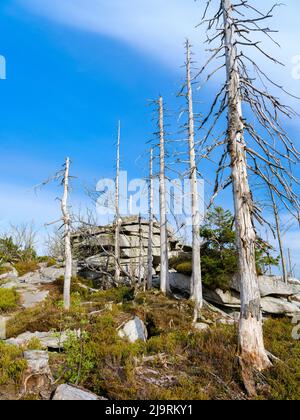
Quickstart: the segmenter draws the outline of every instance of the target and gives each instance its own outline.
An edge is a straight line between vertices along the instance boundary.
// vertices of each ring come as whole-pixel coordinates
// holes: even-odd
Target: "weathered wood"
[[[186,43],[186,73],[187,95],[186,94],[188,110],[188,134],[189,154],[190,166],[189,171],[191,190],[192,231],[192,270],[191,297],[195,303],[195,314],[194,321],[197,321],[199,311],[203,306],[202,284],[201,267],[201,261],[200,257],[201,249],[200,226],[199,198],[197,172],[196,156],[195,149],[195,128],[193,104],[193,95],[191,75],[191,46],[189,40]]]
[[[236,35],[234,21],[232,15],[232,5],[231,0],[222,0],[225,34],[225,45],[227,76],[228,102],[228,146],[231,162],[231,173],[233,185],[233,190],[235,214],[235,220],[241,289],[241,313],[239,329],[240,357],[245,379],[249,372],[249,368],[261,371],[269,367],[270,362],[264,346],[258,279],[256,270],[255,251],[256,233],[253,225],[252,214],[253,203],[248,179],[245,147],[243,115],[239,73],[237,63]],[[250,393],[252,386],[248,384]]]
[[[149,291],[152,287],[153,265],[153,236],[154,220],[153,215],[154,217],[154,191],[153,168],[153,151],[152,147],[150,151],[149,172],[149,220],[148,243],[148,256],[147,283],[147,287]]]
[[[65,260],[64,290],[64,306],[65,310],[70,310],[71,277],[72,279],[72,259],[71,236],[71,219],[68,207],[69,182],[70,170],[70,159],[67,157],[65,165],[65,171],[63,183],[64,185],[64,190],[63,197],[61,203],[61,208],[63,217],[64,229]]]
[[[160,287],[161,291],[165,294],[167,293],[169,288],[168,283],[169,268],[168,259],[168,245],[167,222],[166,197],[166,188],[165,165],[165,140],[164,117],[164,106],[163,99],[161,96],[159,99],[159,121],[160,143],[160,173],[159,177],[160,189],[160,227],[161,231],[160,235],[161,249],[161,264],[160,283]]]
[[[115,281],[117,285],[120,281],[120,237],[121,221],[119,209],[119,193],[120,187],[119,189],[120,165],[120,151],[121,129],[121,123],[119,120],[118,127],[117,146],[116,169],[115,202],[115,214],[116,212],[115,219]]]

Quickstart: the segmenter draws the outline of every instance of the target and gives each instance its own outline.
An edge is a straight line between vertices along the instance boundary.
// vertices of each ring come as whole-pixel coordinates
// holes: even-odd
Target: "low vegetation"
[[[4,312],[9,312],[17,308],[19,300],[19,296],[17,292],[13,289],[8,289],[0,288],[0,314]]]

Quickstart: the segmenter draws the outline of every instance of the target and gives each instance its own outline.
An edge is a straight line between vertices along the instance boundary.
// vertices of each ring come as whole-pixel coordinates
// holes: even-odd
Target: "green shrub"
[[[18,385],[25,370],[27,366],[26,361],[22,357],[22,350],[14,346],[4,344],[0,342],[0,385],[6,385],[11,382],[16,385]]]
[[[13,289],[0,289],[0,312],[7,312],[15,309],[18,305],[19,300],[19,296],[17,292]]]
[[[27,261],[20,261],[14,264],[15,267],[18,272],[19,276],[23,276],[28,273],[31,272],[37,271],[39,268],[38,262],[35,260],[29,260]]]

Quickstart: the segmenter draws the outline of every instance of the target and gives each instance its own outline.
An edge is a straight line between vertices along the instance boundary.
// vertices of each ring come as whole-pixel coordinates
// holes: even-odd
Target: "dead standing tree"
[[[153,148],[150,149],[149,170],[149,220],[148,243],[148,258],[147,281],[147,287],[149,291],[152,287],[153,267],[153,235],[154,213],[154,186],[153,167],[153,163],[154,159],[153,154]]]
[[[166,196],[166,186],[165,163],[165,139],[164,116],[164,106],[163,99],[161,96],[159,99],[159,119],[160,157],[160,170],[159,174],[160,190],[160,236],[161,258],[160,286],[161,291],[165,294],[169,291],[169,274],[168,251],[168,242],[167,219],[167,209],[166,205],[167,201]]]
[[[119,120],[118,127],[117,145],[116,168],[115,193],[115,251],[115,283],[118,285],[120,282],[120,237],[121,222],[119,206],[120,184],[120,152],[121,130],[121,123]]]
[[[194,322],[197,322],[198,315],[203,306],[202,280],[201,271],[201,262],[200,255],[201,251],[200,224],[199,196],[198,185],[198,170],[196,161],[195,138],[195,126],[194,111],[193,94],[191,68],[192,63],[191,56],[191,44],[187,39],[186,46],[186,97],[188,112],[188,135],[189,157],[189,175],[191,187],[191,206],[192,228],[192,273],[191,296],[195,303],[195,311]]]
[[[259,66],[250,53],[253,49],[259,52],[273,63],[279,63],[276,59],[264,51],[258,42],[252,40],[252,34],[260,34],[272,39],[272,29],[262,26],[265,21],[271,18],[274,7],[268,13],[262,13],[247,0],[234,4],[229,0],[221,0],[216,12],[211,19],[205,18],[214,0],[208,0],[203,19],[207,24],[207,42],[210,46],[211,56],[200,72],[199,77],[217,59],[223,60],[222,64],[209,71],[207,82],[221,69],[226,68],[226,80],[217,94],[208,115],[204,118],[202,126],[208,127],[202,143],[203,155],[209,156],[219,145],[224,149],[218,166],[214,197],[223,189],[232,184],[233,190],[241,291],[241,313],[239,330],[240,358],[245,384],[250,394],[255,394],[255,385],[253,381],[253,371],[261,371],[269,367],[271,363],[264,346],[260,297],[255,261],[255,246],[257,238],[254,219],[261,223],[265,221],[252,196],[249,175],[262,179],[289,211],[299,218],[299,200],[292,187],[292,183],[298,183],[292,173],[291,166],[299,161],[300,156],[293,143],[281,125],[279,119],[280,114],[291,118],[294,114],[290,107],[282,105],[279,99],[272,95],[266,86],[268,84],[287,93],[282,87],[274,83]],[[223,140],[208,143],[214,131],[217,127],[226,111],[228,121],[227,132]],[[275,138],[280,140],[280,147],[274,148],[272,143]],[[251,120],[251,117],[261,125],[259,131]],[[230,172],[229,177],[225,178],[224,173],[228,168]],[[273,178],[263,169],[267,166]],[[212,44],[219,42],[217,46]]]
[[[64,310],[70,310],[71,289],[72,267],[72,258],[71,235],[71,218],[68,205],[69,191],[70,167],[70,159],[67,157],[65,165],[65,171],[63,179],[64,191],[63,196],[61,202],[61,207],[63,219],[64,229],[65,258],[65,265],[64,286],[64,290],[63,294],[64,300]]]
[[[69,202],[70,180],[72,178],[70,174],[70,168],[71,162],[69,158],[66,158],[65,164],[63,166],[62,170],[58,171],[56,174],[45,181],[39,186],[35,188],[44,187],[54,181],[59,181],[63,187],[63,195],[61,201],[61,207],[62,217],[58,220],[47,225],[52,225],[58,223],[63,223],[59,230],[64,227],[64,232],[62,236],[63,244],[63,250],[65,261],[64,289],[63,296],[64,309],[68,311],[71,305],[71,290],[72,268],[72,264],[73,260],[72,255],[71,236],[72,224],[72,219],[69,206]]]

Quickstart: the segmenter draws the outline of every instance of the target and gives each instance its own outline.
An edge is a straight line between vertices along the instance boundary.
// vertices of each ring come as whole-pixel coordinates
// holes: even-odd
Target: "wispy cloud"
[[[95,33],[117,39],[138,50],[142,53],[159,60],[170,67],[177,68],[183,62],[181,47],[186,37],[191,38],[198,51],[204,53],[203,41],[205,40],[204,28],[195,28],[200,21],[206,2],[189,0],[68,0],[15,0],[21,5],[31,12],[58,23],[83,31]],[[275,10],[273,21],[267,23],[279,31],[274,35],[282,46],[281,50],[266,39],[266,45],[271,54],[278,56],[286,65],[286,69],[275,65],[271,73],[279,83],[283,83],[295,94],[300,95],[300,80],[296,81],[292,78],[293,65],[292,58],[300,54],[300,49],[298,41],[300,37],[300,25],[298,24],[299,6],[298,0],[289,0],[287,5]],[[262,7],[265,11],[274,4],[273,0],[264,0]],[[266,61],[258,55],[256,59]]]

